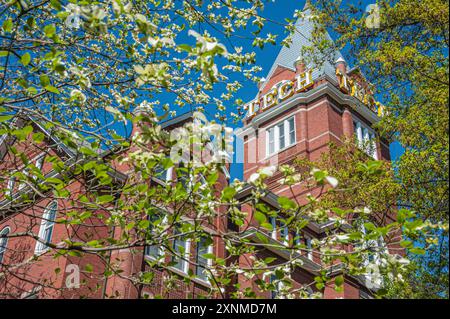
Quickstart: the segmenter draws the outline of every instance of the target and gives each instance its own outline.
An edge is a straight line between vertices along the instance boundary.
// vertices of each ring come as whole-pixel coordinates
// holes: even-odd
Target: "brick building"
[[[322,65],[307,64],[300,54],[303,46],[307,45],[314,27],[308,17],[309,8],[304,9],[306,17],[298,20],[296,26],[299,31],[295,33],[291,47],[282,48],[267,76],[259,85],[259,90],[255,99],[246,105],[247,113],[238,137],[244,140],[244,182],[260,168],[268,165],[290,163],[297,157],[304,157],[313,161],[329,150],[329,142],[339,143],[346,137],[368,142],[372,145],[367,150],[368,156],[378,159],[389,160],[388,142],[377,137],[371,126],[378,121],[382,111],[370,97],[370,91],[358,68],[349,68],[339,51]],[[46,238],[53,243],[58,243],[67,238],[86,242],[108,236],[112,230],[98,220],[94,214],[77,227],[71,227],[55,222],[65,207],[72,207],[70,196],[52,201],[33,192],[32,185],[16,185],[12,179],[3,184],[11,198],[0,197],[0,233],[27,232],[34,235],[23,237],[4,239],[0,243],[0,265],[16,264],[15,269],[9,269],[0,280],[0,298],[7,295],[18,298],[76,298],[81,295],[95,298],[110,297],[118,294],[123,298],[135,298],[160,295],[165,298],[194,298],[208,291],[209,285],[199,269],[181,260],[169,270],[181,277],[174,285],[176,289],[167,291],[162,279],[167,270],[152,269],[155,274],[152,286],[143,288],[138,285],[133,285],[125,278],[128,274],[150,270],[145,260],[150,260],[160,253],[157,247],[117,250],[106,256],[89,255],[54,258],[45,245],[35,239]],[[22,127],[29,125],[43,134],[44,139],[33,148],[27,139],[2,138],[0,148],[0,170],[20,170],[22,163],[9,151],[11,146],[26,153],[27,157],[44,176],[61,176],[62,172],[55,171],[49,161],[43,161],[42,154],[60,159],[69,165],[82,162],[73,147],[53,136],[50,130],[28,115],[17,116],[13,124]],[[314,252],[297,254],[304,264],[290,275],[296,287],[312,282],[320,268],[319,259]],[[338,293],[330,286],[325,287],[324,298],[361,298],[370,296],[370,290],[365,286],[363,278],[346,276],[343,291]],[[306,190],[296,185],[292,192],[278,183],[279,173],[268,179],[269,193],[263,200],[268,206],[278,209],[277,196],[295,197],[300,203],[305,201]],[[198,258],[200,250],[210,252],[221,258],[227,257],[224,245],[217,237],[212,246],[203,247],[185,242],[180,243],[187,252],[187,258]],[[129,176],[127,167],[109,160],[110,152],[105,152],[97,155],[102,161],[114,169],[109,174],[117,186],[124,182]],[[87,283],[80,289],[51,289],[64,287],[72,274],[67,268],[69,264],[84,269],[89,263],[94,270],[89,273],[81,272],[81,279]],[[70,193],[90,192],[90,180],[81,173],[69,170],[70,183],[67,189]],[[297,238],[310,248],[311,238],[322,238],[328,225],[312,223]],[[121,260],[121,276],[114,276],[106,280],[102,279],[105,258],[111,260]],[[269,240],[280,242],[297,236],[275,224],[274,231],[265,234]],[[162,128],[169,131],[192,120],[192,114],[188,113],[163,123]],[[286,258],[283,251],[263,249],[257,253],[262,257],[275,257],[278,261]],[[225,168],[219,179],[218,192],[227,185],[229,176]],[[236,279],[244,288],[253,286],[255,282],[242,276]],[[251,266],[251,257],[243,254],[238,261],[243,266]],[[190,271],[197,275],[189,285],[182,280]],[[251,187],[247,186],[236,196],[242,199],[250,193]],[[250,226],[248,237],[257,242],[257,237]],[[159,177],[151,180],[151,184],[165,183]],[[269,293],[261,293],[262,298],[276,297]],[[251,211],[250,205],[243,205],[242,211]],[[255,221],[247,220],[248,225],[255,225]],[[27,193],[34,194],[31,198],[22,195]],[[312,286],[308,291],[315,292],[316,288]],[[334,273],[339,275],[339,268]]]
[[[244,144],[244,181],[263,167],[270,165],[292,164],[295,158],[302,157],[315,162],[324,152],[328,152],[330,143],[341,144],[345,138],[354,139],[366,150],[368,156],[375,159],[390,160],[388,141],[378,138],[372,126],[378,122],[383,111],[382,106],[376,104],[370,96],[370,90],[359,69],[349,67],[340,52],[336,51],[333,56],[325,58],[322,65],[307,64],[301,55],[302,47],[312,45],[310,41],[314,27],[309,17],[311,12],[307,4],[304,10],[305,17],[299,19],[296,23],[297,30],[289,47],[282,47],[267,76],[259,83],[257,97],[244,106],[247,111],[243,127],[239,134]],[[315,195],[317,190],[306,189],[300,182],[292,187],[279,183],[282,174],[278,172],[266,181],[270,192],[264,200],[271,207],[275,210],[279,208],[277,198],[281,196],[294,199],[302,205],[306,203],[306,195],[310,192]],[[295,234],[283,226],[273,224],[273,231],[266,233],[268,239],[280,243],[294,240],[310,248],[312,238],[322,239],[329,225],[310,222],[301,234]],[[337,293],[332,285],[325,287],[323,294],[324,298],[367,298],[372,294],[366,286],[364,277],[345,276],[344,291]],[[309,284],[318,273],[320,260],[316,252],[298,253],[304,264],[291,274],[294,289]],[[274,257],[279,261],[287,258],[286,252],[267,249],[263,249],[257,253],[264,257]],[[249,255],[243,255],[241,259],[242,266],[251,266],[252,262]],[[254,282],[241,277],[240,281],[243,286],[254,286]],[[246,226],[256,230],[256,222],[248,219]],[[238,196],[244,197],[251,191],[249,187]],[[252,207],[247,205],[242,209],[251,213]],[[315,292],[315,287],[310,286],[310,293]],[[331,270],[338,276],[340,270]],[[272,293],[265,293],[264,297],[270,297]],[[253,240],[258,241],[257,236],[252,236]]]

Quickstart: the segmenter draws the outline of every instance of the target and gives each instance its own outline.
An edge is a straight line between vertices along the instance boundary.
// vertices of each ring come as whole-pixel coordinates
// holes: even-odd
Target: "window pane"
[[[43,238],[46,242],[51,242],[53,228],[51,224],[51,226],[45,230]]]
[[[160,250],[158,246],[154,245],[150,246],[146,246],[146,255],[151,256],[156,258],[160,256]]]
[[[288,120],[289,126],[289,144],[291,145],[295,143],[295,130],[294,119],[293,117]]]
[[[145,250],[145,254],[156,258],[160,256],[162,253],[159,246],[157,245],[152,245],[150,246],[146,246]],[[157,212],[152,212],[154,213],[150,214],[148,218],[150,222],[149,228],[149,232],[151,233],[153,232],[155,227],[154,225],[157,225],[159,220],[161,219],[161,215]]]
[[[289,240],[289,234],[288,227],[283,225],[280,225],[281,229],[280,230],[281,241],[286,242],[290,241]]]
[[[189,170],[183,162],[180,162],[177,171],[177,175],[178,181],[182,184],[185,189],[189,189],[190,185],[191,185],[190,181],[190,177]]]
[[[274,153],[275,149],[274,144],[274,128],[271,128],[269,131],[269,154],[270,154]]]
[[[164,169],[165,168],[161,165],[157,165],[155,168],[155,177],[161,180],[162,181],[167,181],[168,174],[168,170]]]
[[[176,268],[182,271],[184,271],[184,260],[178,256],[181,256],[184,257],[186,253],[186,241],[178,237],[179,238],[174,239],[173,244],[173,248],[177,256],[173,255],[172,261],[176,262],[177,263],[173,266]]]
[[[54,224],[54,219],[55,221],[57,210],[57,202],[51,202],[47,207],[44,213],[42,218],[43,218],[40,231],[40,238],[46,242],[51,242]],[[43,243],[39,242],[38,241],[36,248],[36,252],[40,253],[41,252],[47,248],[48,246]]]
[[[0,238],[0,265],[3,260],[4,254],[5,254],[8,241],[8,238]],[[0,233],[0,234],[4,236],[8,234],[9,234],[9,229],[7,228],[1,232]]]
[[[206,254],[207,254],[209,250],[209,246],[206,245],[206,241],[203,237],[197,245],[196,254],[196,262],[198,265],[196,269],[196,275],[200,278],[204,280],[208,279],[207,278],[207,273],[204,268],[208,266],[208,260],[202,256]]]
[[[279,135],[279,149],[283,149],[285,146],[285,128],[284,123],[282,123],[278,125]]]
[[[15,180],[16,180],[15,176],[13,176],[9,179],[7,187],[7,191],[6,195],[9,196],[11,196],[13,193],[15,184]]]
[[[46,155],[42,156],[36,160],[36,165],[35,165],[37,169],[41,170],[43,166],[45,157],[45,156]]]
[[[312,246],[311,239],[309,238],[305,238],[306,245],[307,249],[307,255],[308,259],[311,259],[312,261]]]

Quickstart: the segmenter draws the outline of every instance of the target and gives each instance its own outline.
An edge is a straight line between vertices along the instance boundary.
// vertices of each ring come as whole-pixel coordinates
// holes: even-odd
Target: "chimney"
[[[298,74],[302,73],[306,71],[306,65],[304,60],[302,56],[303,55],[299,55],[296,60],[295,59],[294,65],[296,69],[296,74]]]

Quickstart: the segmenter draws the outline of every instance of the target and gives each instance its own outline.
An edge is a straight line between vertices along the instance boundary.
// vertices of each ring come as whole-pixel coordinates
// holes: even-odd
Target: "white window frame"
[[[0,138],[0,145],[5,141],[7,137],[7,133],[5,133],[1,135]]]
[[[4,238],[0,238],[0,265],[2,264],[7,248],[8,243],[9,239],[10,238],[6,237]],[[10,228],[9,226],[5,226],[0,232],[0,236],[6,235],[10,233]]]
[[[14,187],[16,182],[16,178],[15,176],[11,176],[8,181],[7,188],[7,190],[5,194],[8,196],[12,196],[14,191]]]
[[[149,253],[148,249],[152,246],[156,246],[154,245],[147,245],[144,250],[145,256],[153,260],[157,260],[158,259],[162,256],[164,255],[164,251],[162,247],[160,245],[158,248],[157,252],[158,252],[156,256]],[[164,225],[167,224],[167,215],[166,215],[162,218],[162,222]]]
[[[46,155],[45,153],[41,154],[36,160],[35,165],[38,170],[42,170],[44,163]]]
[[[205,281],[208,279],[206,278],[199,277],[198,273],[197,273],[200,266],[196,265],[196,278],[200,280]],[[198,265],[198,254],[199,250],[200,242],[197,242],[196,251],[196,262]],[[207,254],[213,254],[213,244],[212,244],[207,247]],[[212,259],[206,259],[206,267],[208,267],[208,268],[212,266]],[[205,271],[205,268],[203,268],[203,271]],[[205,275],[206,277],[208,276],[206,275]]]
[[[19,191],[26,187],[27,185],[24,181],[20,183],[19,184],[18,189]],[[30,173],[28,169],[24,168],[26,169],[23,169],[22,173],[27,177],[29,177]]]
[[[270,222],[272,226],[272,230],[270,234],[271,238],[275,240],[277,240],[277,230],[276,217],[270,217]]]
[[[41,240],[45,241],[49,230],[52,231],[48,242],[51,242],[53,235],[55,221],[58,211],[58,205],[57,201],[51,201],[47,206],[44,211],[42,218],[38,236]],[[35,254],[38,255],[43,253],[50,249],[43,242],[37,241],[35,249]],[[50,216],[53,209],[56,211],[55,212],[54,219],[50,221]],[[53,205],[55,205],[54,209]]]
[[[183,273],[187,274],[189,270],[189,263],[188,261],[190,257],[190,254],[191,240],[190,239],[184,240],[184,258],[173,255],[172,258],[173,261],[173,258],[178,259],[179,257],[181,265],[181,269],[175,266],[173,266],[173,268],[183,272]],[[175,245],[173,245],[173,249],[175,250]]]
[[[278,122],[267,129],[266,130],[266,155],[267,157],[271,156],[288,148],[296,144],[297,139],[296,128],[296,122],[295,115],[292,115]],[[283,125],[284,147],[280,149],[280,126]],[[293,119],[294,136],[294,140],[291,144],[290,137],[291,127],[289,123]],[[272,131],[273,133],[273,152],[270,152],[270,137]]]
[[[281,226],[280,224],[280,237],[283,244],[287,246],[289,243],[289,228],[286,226]]]
[[[304,236],[305,240],[305,244],[307,251],[307,255],[306,255],[309,260],[313,260],[312,238],[309,236]]]
[[[279,280],[275,278],[277,277],[273,274],[272,274],[269,279],[271,284],[275,282],[274,281],[278,280],[278,282],[275,284],[276,288],[274,291],[271,291],[271,299],[285,299],[285,297],[284,296],[280,296],[280,292],[282,291],[285,286],[282,280]]]
[[[353,122],[355,126],[354,131],[356,136],[358,147],[364,150],[368,155],[372,157],[376,160],[378,160],[378,147],[376,141],[376,134],[374,130],[370,127],[358,119],[353,118]],[[368,142],[368,141],[372,141],[370,147],[373,149],[363,149],[364,144]]]
[[[168,182],[172,181],[173,167],[174,166],[172,166],[165,170],[164,169],[165,175],[166,173],[165,179],[160,178],[162,177],[161,175],[153,177],[160,181],[164,183],[168,183]]]

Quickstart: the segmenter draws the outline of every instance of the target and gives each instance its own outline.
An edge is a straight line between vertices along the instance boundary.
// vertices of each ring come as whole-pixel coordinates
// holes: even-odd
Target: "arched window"
[[[43,215],[39,232],[39,237],[42,241],[47,242],[51,242],[54,225],[54,221],[56,217],[57,211],[57,201],[52,201],[46,208]],[[38,241],[36,245],[35,253],[40,254],[46,251],[49,247],[42,242]]]
[[[9,227],[5,227],[1,232],[0,230],[0,265],[2,264],[7,247],[8,241],[8,237],[3,237],[9,234],[10,230],[10,228]]]

